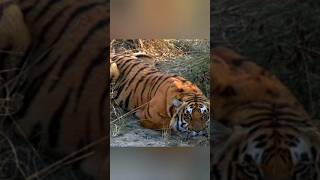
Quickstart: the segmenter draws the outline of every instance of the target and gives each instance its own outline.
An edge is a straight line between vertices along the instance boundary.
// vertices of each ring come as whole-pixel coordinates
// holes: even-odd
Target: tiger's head
[[[219,138],[221,142],[213,142],[213,160],[212,173],[215,180],[224,180],[228,179],[243,180],[320,180],[320,144],[320,136],[316,129],[312,129],[299,131],[301,129],[290,130],[283,126],[282,130],[262,129],[257,130],[240,127],[236,127],[232,129],[225,129],[222,131],[231,133],[230,137],[221,135],[215,136]],[[216,141],[214,137],[212,141]]]
[[[170,123],[170,127],[171,127],[176,131],[187,135],[192,137],[197,136],[206,136],[208,133],[208,128],[210,119],[209,112],[209,103],[205,101],[186,101],[175,99],[174,99],[172,103],[175,112],[174,112]]]

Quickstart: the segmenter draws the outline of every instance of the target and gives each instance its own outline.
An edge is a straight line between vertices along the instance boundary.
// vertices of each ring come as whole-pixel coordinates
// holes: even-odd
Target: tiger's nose
[[[197,122],[193,122],[192,127],[193,127],[193,131],[199,132],[203,130],[206,126],[206,124],[201,122],[202,121],[195,121]]]

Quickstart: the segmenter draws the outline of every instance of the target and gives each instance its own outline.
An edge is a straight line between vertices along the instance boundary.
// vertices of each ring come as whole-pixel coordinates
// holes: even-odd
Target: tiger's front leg
[[[159,104],[159,100],[158,102],[154,97],[149,103],[137,110],[135,115],[140,119],[140,122],[143,127],[156,130],[161,130],[170,128],[170,120],[171,118],[166,114],[165,105],[163,104]]]

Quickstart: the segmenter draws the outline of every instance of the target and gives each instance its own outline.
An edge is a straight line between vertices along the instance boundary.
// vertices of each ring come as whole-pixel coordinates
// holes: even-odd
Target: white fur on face
[[[207,111],[208,109],[204,104],[203,107],[200,108],[201,113],[203,113]]]
[[[188,105],[187,110],[191,115],[193,110],[190,106],[189,106]]]
[[[250,154],[253,159],[257,164],[261,164],[262,160],[263,149],[259,148],[256,148],[256,145],[259,143],[257,142],[253,143],[250,143],[248,144],[247,153]]]
[[[311,157],[310,146],[302,139],[304,138],[298,138],[299,140],[295,146],[290,147],[290,151],[292,159],[294,164],[296,164],[302,161],[303,161],[307,160],[305,158],[309,159],[310,160],[312,156]],[[247,149],[247,154],[249,154],[253,159],[256,163],[260,165],[262,162],[262,156],[264,152],[264,149],[262,148],[257,148],[256,145],[260,142],[251,142],[253,143],[249,143]]]
[[[302,160],[302,155],[307,155],[308,159],[311,159],[311,154],[309,145],[301,138],[299,138],[299,144],[298,142],[297,146],[290,148],[292,158],[294,163],[297,163]]]

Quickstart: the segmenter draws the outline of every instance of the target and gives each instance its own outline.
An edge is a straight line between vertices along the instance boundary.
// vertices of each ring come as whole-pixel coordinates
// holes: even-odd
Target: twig
[[[297,47],[305,51],[306,51],[316,54],[320,56],[320,51],[314,50],[316,49],[312,49],[305,47],[303,47],[299,45],[295,46]]]
[[[26,175],[20,166],[20,165],[17,153],[15,148],[13,144],[10,140],[5,134],[0,131],[0,135],[6,139],[11,148],[12,152],[13,153],[16,165],[17,168],[23,176],[24,177],[26,177]]]

